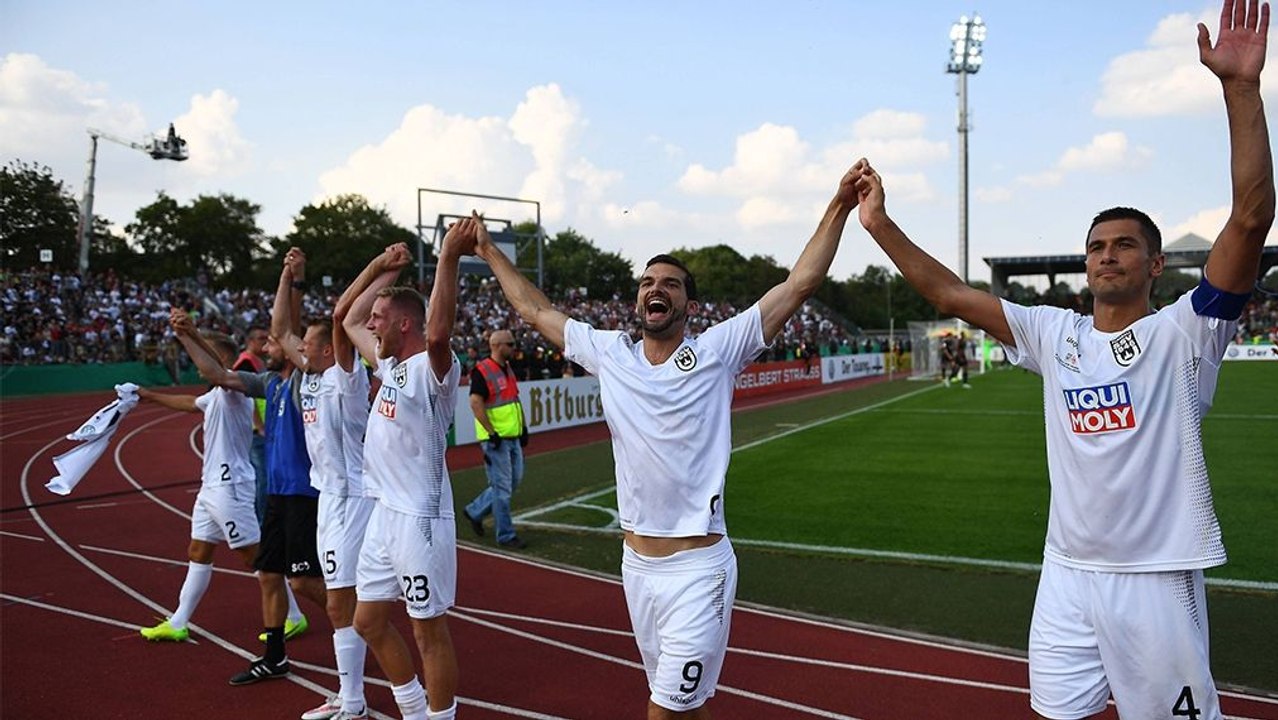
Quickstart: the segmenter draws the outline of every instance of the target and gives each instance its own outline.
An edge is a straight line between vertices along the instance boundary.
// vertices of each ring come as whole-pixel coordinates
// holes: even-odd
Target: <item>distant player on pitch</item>
[[[1215,48],[1206,27],[1198,25],[1200,59],[1222,83],[1230,132],[1233,199],[1230,214],[1209,255],[1200,285],[1157,313],[1150,309],[1151,284],[1165,270],[1159,231],[1146,214],[1129,208],[1112,208],[1096,215],[1085,242],[1087,283],[1095,299],[1092,317],[1053,307],[1023,307],[972,288],[913,244],[886,214],[881,178],[867,164],[857,180],[861,222],[912,284],[938,310],[976,324],[1004,344],[1010,361],[1043,376],[1051,499],[1044,560],[1029,638],[1031,705],[1042,716],[1065,720],[1100,714],[1112,694],[1121,718],[1221,718],[1217,691],[1210,672],[1203,569],[1224,564],[1226,555],[1212,501],[1200,434],[1200,418],[1211,407],[1220,363],[1258,274],[1260,255],[1275,214],[1273,162],[1260,91],[1260,75],[1265,58],[1270,6],[1225,0]]]
[[[626,599],[650,687],[648,719],[710,717],[705,703],[713,696],[725,656],[737,578],[736,558],[726,534],[723,494],[731,447],[730,407],[735,377],[772,342],[791,316],[826,278],[847,219],[857,202],[853,180],[859,176],[859,164],[845,174],[818,227],[785,281],[771,289],[754,306],[692,338],[685,335],[688,317],[698,310],[695,280],[683,263],[668,254],[652,257],[640,278],[636,306],[642,329],[642,341],[634,344],[626,332],[597,330],[553,308],[543,293],[517,271],[480,224],[477,252],[490,265],[509,301],[526,321],[599,380],[607,420],[613,439],[619,515],[624,537],[622,572]]]

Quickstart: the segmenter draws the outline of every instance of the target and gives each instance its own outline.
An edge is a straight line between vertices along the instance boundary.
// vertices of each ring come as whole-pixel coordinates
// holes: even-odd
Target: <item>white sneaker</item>
[[[327,699],[324,703],[319,706],[307,711],[301,715],[301,720],[331,720],[337,717],[342,711],[342,702],[340,697],[335,696]]]

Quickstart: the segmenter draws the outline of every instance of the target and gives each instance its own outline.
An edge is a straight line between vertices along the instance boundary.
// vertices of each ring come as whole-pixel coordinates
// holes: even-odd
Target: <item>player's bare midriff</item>
[[[631,531],[624,531],[624,542],[633,550],[639,554],[648,557],[666,557],[682,551],[707,547],[715,544],[723,538],[723,534],[714,534],[680,537],[659,537],[638,535]]]

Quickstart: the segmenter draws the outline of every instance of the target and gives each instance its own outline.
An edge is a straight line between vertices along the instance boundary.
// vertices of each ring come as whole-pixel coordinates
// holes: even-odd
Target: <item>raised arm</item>
[[[305,372],[310,372],[309,360],[301,353],[301,320],[300,316],[305,274],[305,256],[299,247],[291,247],[286,254],[272,311],[271,322],[272,337],[285,354],[291,364]],[[288,298],[283,303],[280,298]]]
[[[185,412],[198,412],[199,409],[196,404],[196,396],[159,393],[144,387],[138,387],[137,394],[142,400],[153,402],[169,409]]]
[[[982,329],[1004,344],[1014,346],[1014,338],[1002,309],[1001,301],[992,294],[970,287],[951,271],[912,242],[888,215],[885,208],[885,195],[881,178],[867,162],[860,169],[858,177],[854,180],[858,193],[860,222],[889,257],[905,278],[922,296],[942,314],[956,316]]]
[[[495,244],[477,214],[472,216],[480,222],[477,232],[476,254],[486,261],[497,278],[507,299],[523,319],[549,341],[560,348],[564,348],[564,329],[568,316],[551,305],[545,294],[523,275]]]
[[[803,303],[814,294],[826,277],[840,241],[848,217],[858,201],[855,185],[861,167],[866,161],[862,158],[842,178],[838,188],[815,232],[806,245],[785,281],[770,289],[759,301],[765,342],[770,343],[783,328],[786,322]]]
[[[411,260],[406,244],[400,243],[389,247],[383,253],[372,260],[343,294],[334,313],[334,323],[342,325],[346,335],[367,361],[376,368],[377,361],[377,340],[366,326],[378,291],[394,283],[403,267]]]
[[[1265,60],[1270,7],[1255,0],[1224,0],[1216,46],[1212,48],[1208,29],[1202,24],[1197,25],[1200,59],[1221,81],[1226,106],[1230,140],[1232,199],[1231,212],[1210,253],[1204,272],[1211,284],[1218,289],[1239,294],[1249,293],[1257,280],[1260,256],[1275,215],[1275,192],[1272,155],[1260,87],[1260,76]]]
[[[442,241],[426,316],[426,347],[431,366],[437,378],[443,378],[454,362],[451,339],[455,321],[459,280],[458,276],[460,256],[474,253],[477,240],[477,228],[483,228],[482,221],[476,216],[462,220],[449,228]]]
[[[172,308],[170,314],[170,323],[178,339],[198,369],[201,376],[213,384],[242,392],[246,391],[245,385],[237,373],[223,367],[214,349],[200,336],[188,314],[179,308]]]

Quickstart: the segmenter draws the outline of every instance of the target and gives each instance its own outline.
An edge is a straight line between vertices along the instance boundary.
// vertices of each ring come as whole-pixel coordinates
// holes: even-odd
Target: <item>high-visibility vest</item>
[[[476,368],[481,374],[487,386],[487,396],[485,400],[485,410],[490,423],[499,436],[503,438],[518,438],[523,432],[523,418],[518,396],[518,390],[515,377],[508,364],[505,368],[500,367],[490,356],[476,364]],[[488,440],[488,432],[477,419],[475,423],[477,437],[481,440]]]

